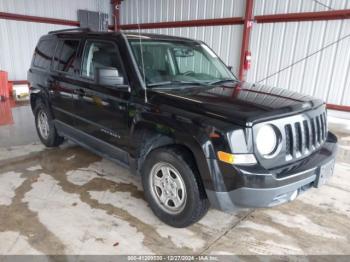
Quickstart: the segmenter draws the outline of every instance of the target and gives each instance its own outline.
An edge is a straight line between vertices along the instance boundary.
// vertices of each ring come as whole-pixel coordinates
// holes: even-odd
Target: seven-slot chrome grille
[[[299,158],[305,155],[308,155],[317,149],[323,144],[327,137],[327,124],[326,113],[322,111],[322,113],[313,117],[313,118],[301,120],[293,123],[289,123],[284,126],[285,140],[285,148],[286,160],[289,161],[296,158]]]
[[[256,157],[261,164],[267,169],[279,167],[288,164],[298,161],[308,156],[322,147],[326,140],[328,134],[325,104],[318,107],[295,115],[294,115],[263,122],[253,125],[253,138],[256,142],[256,136],[260,127],[266,125],[272,125],[279,137],[279,144],[275,154],[270,157],[263,157],[256,149]]]

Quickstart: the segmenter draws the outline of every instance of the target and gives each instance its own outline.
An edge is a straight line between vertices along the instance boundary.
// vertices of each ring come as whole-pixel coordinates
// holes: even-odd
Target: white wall
[[[282,87],[291,90],[315,96],[327,101],[328,103],[350,105],[350,24],[350,20],[336,20],[332,21],[308,22],[265,24],[255,24],[253,28],[251,41],[252,63],[252,67],[248,74],[247,81],[261,82],[269,85]],[[332,45],[321,52],[316,52],[322,48],[347,35],[349,36],[337,44]],[[309,55],[312,55],[307,59],[301,60]],[[297,63],[290,67],[293,63]]]
[[[177,21],[231,17],[243,16],[245,7],[244,0],[141,0],[127,0],[122,2],[121,11],[121,23],[126,24],[147,23],[156,22]],[[203,27],[181,28],[159,29],[141,30],[142,32],[164,34],[186,37],[205,41],[208,44],[217,52],[226,64],[232,66],[235,73],[238,74],[239,66],[239,60],[243,26],[239,25],[231,25],[227,26],[209,26]]]
[[[29,67],[32,55],[37,42],[40,37],[50,31],[71,28],[66,26],[17,21],[0,19],[0,70],[9,71],[9,80],[25,80],[27,77],[27,71]],[[77,21],[77,9],[83,9],[94,11],[98,11],[106,13],[110,13],[110,0],[22,0],[0,0],[0,12],[5,12],[28,15],[62,19]]]
[[[276,73],[282,69],[313,53],[338,39],[350,34],[350,20],[343,20],[260,24],[254,23],[251,36],[250,47],[252,55],[252,66],[247,75],[247,80],[255,82],[260,81],[267,84],[315,96],[323,99],[330,103],[345,105],[350,105],[350,36],[286,70]],[[239,16],[244,16],[245,8],[245,0],[127,0],[122,3],[121,14],[121,22],[125,24],[217,18]],[[225,26],[171,29],[142,30],[146,32],[162,33],[193,38],[203,40],[209,44],[223,59],[228,65],[233,65],[234,71],[238,74],[241,43],[242,39],[242,25]],[[331,9],[350,9],[350,0],[326,0],[318,1],[331,8],[320,5],[311,0],[254,0],[254,15],[301,12],[326,11]],[[267,76],[277,74],[264,80]]]
[[[247,80],[280,87],[318,97],[332,104],[350,105],[350,19],[338,20],[307,22],[253,24],[250,46],[252,54],[252,67],[247,76]],[[326,11],[330,9],[313,1],[291,0],[266,0],[262,1],[255,1],[254,14],[259,15],[283,13],[303,12]],[[320,2],[334,9],[350,9],[350,0],[324,0]],[[330,46],[320,52],[316,52],[329,44]],[[337,43],[331,44],[342,38],[345,38]],[[309,59],[302,59],[310,55]],[[289,69],[280,71],[285,68]]]
[[[267,84],[316,96],[334,104],[350,105],[350,37],[343,40],[299,63],[265,80],[265,78],[296,62],[304,57],[337,40],[350,34],[350,20],[344,20],[259,24],[253,24],[250,46],[252,54],[252,67],[247,76],[248,81],[260,81]],[[124,0],[121,7],[121,23],[126,24],[203,19],[244,16],[245,8],[245,0]],[[67,28],[63,26],[3,20],[0,19],[0,69],[9,71],[10,80],[26,80],[26,72],[29,66],[33,50],[39,37],[51,30]],[[234,71],[238,75],[240,53],[243,27],[239,24],[230,26],[212,26],[200,27],[142,30],[148,32],[166,34],[203,40],[211,46],[223,59],[226,64],[233,66]],[[110,0],[0,0],[0,11],[39,16],[73,20],[77,20],[77,9],[85,9],[110,13]],[[299,12],[325,11],[330,9],[310,0],[255,0],[254,15]],[[321,2],[335,9],[350,9],[350,0],[322,0]]]
[[[92,11],[96,11],[105,12],[109,13],[110,9],[110,0],[0,0],[0,11],[3,12],[13,13],[27,15],[47,17],[54,18],[72,20],[77,20],[77,9],[84,9]]]
[[[310,0],[254,0],[254,15],[264,15],[282,13],[289,13],[308,12],[323,11],[327,11],[333,9],[348,9],[350,6],[350,1],[346,0],[320,0],[316,1]]]
[[[27,80],[27,74],[35,47],[40,37],[49,31],[70,28],[65,26],[23,22],[7,20],[0,20],[0,70],[8,71],[10,80]]]
[[[223,17],[242,16],[244,12],[245,6],[244,0],[126,0],[122,2],[121,11],[121,23],[126,24],[157,22],[191,20],[200,19],[219,18]]]

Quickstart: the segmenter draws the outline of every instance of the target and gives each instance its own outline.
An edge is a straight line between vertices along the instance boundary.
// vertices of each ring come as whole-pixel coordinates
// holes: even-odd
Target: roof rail
[[[81,32],[88,32],[92,31],[88,28],[74,28],[70,29],[67,29],[52,31],[49,32],[49,34],[61,33],[68,32],[80,31]]]

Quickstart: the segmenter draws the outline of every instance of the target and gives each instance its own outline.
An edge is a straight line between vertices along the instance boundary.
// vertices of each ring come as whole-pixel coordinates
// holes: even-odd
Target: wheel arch
[[[37,104],[37,102],[41,100],[42,102],[43,100],[40,94],[36,93],[35,94],[31,94],[30,97],[30,103],[32,111],[34,112],[36,104]]]
[[[196,170],[196,174],[200,184],[205,188],[212,187],[207,184],[211,182],[209,168],[206,156],[199,141],[198,141],[184,130],[177,129],[173,129],[173,127],[163,127],[163,131],[167,130],[172,132],[160,132],[156,123],[140,122],[133,127],[131,139],[138,146],[133,148],[132,156],[135,160],[135,165],[136,173],[140,175],[144,161],[151,152],[157,149],[168,147],[173,147],[177,150],[180,150],[186,154],[188,160],[193,160]]]
[[[47,93],[42,91],[41,89],[34,89],[35,91],[30,93],[30,103],[32,111],[34,112],[36,106],[38,102],[42,102],[47,108],[53,117],[53,112],[51,106],[50,107],[49,97]]]

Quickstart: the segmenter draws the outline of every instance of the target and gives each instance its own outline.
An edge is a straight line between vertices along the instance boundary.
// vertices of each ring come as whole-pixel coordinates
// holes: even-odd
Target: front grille
[[[327,128],[326,113],[324,112],[314,117],[306,120],[298,120],[297,122],[289,123],[284,126],[285,138],[285,148],[286,160],[288,161],[308,155],[317,149],[323,144],[326,139],[327,135]]]

